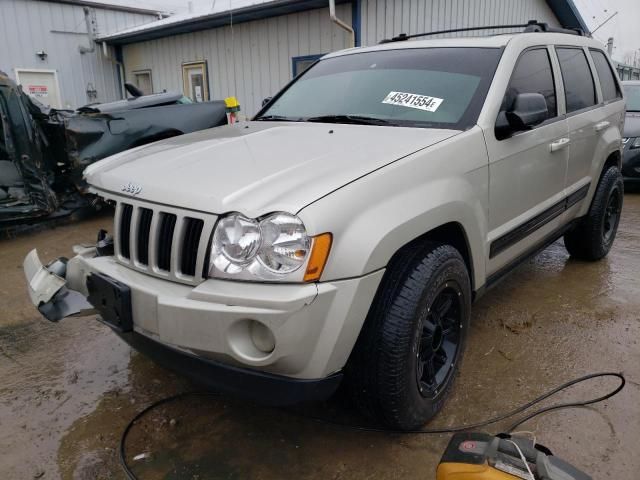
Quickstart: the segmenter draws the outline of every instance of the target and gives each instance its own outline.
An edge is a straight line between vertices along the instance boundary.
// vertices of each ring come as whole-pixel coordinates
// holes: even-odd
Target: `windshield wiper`
[[[298,122],[302,120],[303,119],[283,116],[277,115],[267,115],[256,118],[255,121],[281,121]]]
[[[362,125],[397,125],[385,119],[356,115],[324,115],[320,116],[311,117],[304,119],[308,122],[331,123],[359,124]]]

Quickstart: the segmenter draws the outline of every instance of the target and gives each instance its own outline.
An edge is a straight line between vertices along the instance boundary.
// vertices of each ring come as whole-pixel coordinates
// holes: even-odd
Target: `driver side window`
[[[547,105],[548,115],[547,119],[552,118],[557,116],[557,106],[556,93],[553,72],[548,52],[546,48],[535,48],[524,52],[520,57],[513,72],[510,82],[502,102],[499,115],[503,115],[512,108],[517,94],[536,93],[543,95]]]

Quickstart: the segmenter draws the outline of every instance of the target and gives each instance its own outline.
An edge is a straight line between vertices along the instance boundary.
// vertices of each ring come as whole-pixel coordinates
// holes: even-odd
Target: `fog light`
[[[275,348],[275,338],[271,330],[263,324],[253,320],[250,325],[250,331],[251,339],[255,347],[262,352],[267,353],[271,353]]]

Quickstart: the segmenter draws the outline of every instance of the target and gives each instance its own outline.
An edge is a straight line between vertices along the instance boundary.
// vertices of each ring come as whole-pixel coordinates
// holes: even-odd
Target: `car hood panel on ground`
[[[170,139],[116,155],[90,166],[85,173],[88,182],[98,189],[121,194],[123,186],[130,182],[141,187],[138,198],[180,207],[220,214],[231,211],[238,211],[251,216],[257,216],[273,211],[296,212],[311,202],[360,177],[403,157],[460,133],[454,130],[389,127],[335,124],[268,122],[250,122],[198,132]]]

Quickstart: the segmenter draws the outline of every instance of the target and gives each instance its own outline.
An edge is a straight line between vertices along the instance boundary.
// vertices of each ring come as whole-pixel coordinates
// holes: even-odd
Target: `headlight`
[[[631,143],[630,149],[640,148],[640,137],[630,139]]]
[[[255,221],[237,214],[234,214],[221,219],[218,223],[213,236],[212,248],[216,255],[217,263],[226,271],[227,267],[240,267],[249,263],[255,259],[257,253],[261,243],[261,236],[259,224]]]
[[[260,229],[262,236],[262,245],[257,258],[263,266],[272,272],[283,274],[295,272],[304,264],[309,252],[310,240],[306,233],[305,227],[300,219],[292,215],[284,213],[277,213],[267,217],[260,222]]]
[[[219,220],[214,231],[210,255],[210,277],[265,281],[309,281],[318,280],[327,257],[330,246],[331,234],[324,234],[315,238],[323,237],[322,242],[317,242],[306,234],[306,230],[301,220],[295,215],[279,212],[256,220],[245,217],[237,213],[229,214]],[[311,250],[314,243],[322,244],[323,254],[320,260],[320,269],[317,252],[310,263]],[[311,277],[309,269],[313,270]]]

